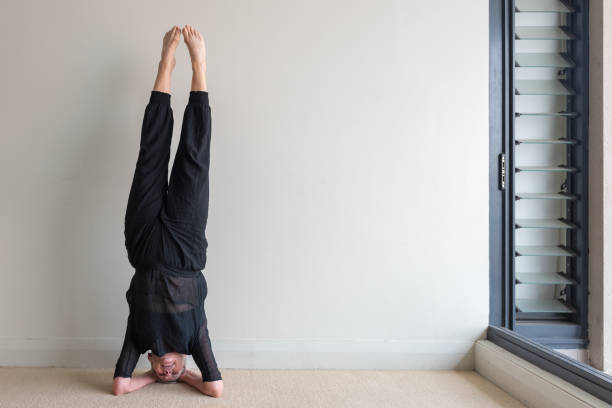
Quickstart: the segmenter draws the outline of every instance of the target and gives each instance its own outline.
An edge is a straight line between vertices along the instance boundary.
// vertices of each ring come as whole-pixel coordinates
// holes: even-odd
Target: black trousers
[[[130,263],[137,269],[160,263],[179,270],[190,271],[202,270],[205,266],[207,243],[205,231],[208,216],[211,115],[207,92],[191,91],[184,114],[180,140],[168,184],[168,167],[174,120],[170,102],[170,94],[152,90],[149,103],[146,107],[141,136],[140,149],[129,197],[125,217],[125,243]]]

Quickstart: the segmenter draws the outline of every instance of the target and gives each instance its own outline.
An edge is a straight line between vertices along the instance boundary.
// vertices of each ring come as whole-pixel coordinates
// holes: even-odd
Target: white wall
[[[208,80],[213,119],[208,265],[204,272],[210,288],[206,306],[213,346],[221,367],[333,367],[472,368],[473,342],[484,335],[488,318],[488,1],[439,0],[333,1],[138,1],[58,2],[5,1],[0,19],[3,87],[0,110],[3,127],[0,164],[1,206],[0,364],[114,366],[120,348],[128,311],[125,294],[133,272],[124,249],[123,218],[137,153],[143,113],[152,86],[163,33],[173,25],[192,24],[204,33],[208,48]],[[174,153],[189,89],[190,75],[186,47],[180,44],[173,83]]]

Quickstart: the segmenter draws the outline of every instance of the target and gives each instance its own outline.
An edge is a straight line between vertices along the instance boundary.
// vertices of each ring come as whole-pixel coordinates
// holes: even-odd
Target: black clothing
[[[191,91],[184,115],[179,145],[168,184],[168,167],[173,126],[173,114],[170,104],[170,94],[153,90],[144,113],[139,152],[125,215],[125,244],[130,264],[136,269],[126,296],[129,307],[129,313],[123,346],[115,368],[114,376],[131,377],[140,355],[149,350],[159,356],[172,352],[191,354],[202,374],[203,382],[222,379],[211,348],[204,307],[207,290],[206,281],[201,271],[205,267],[207,243],[205,232],[208,214],[211,114],[207,91]]]

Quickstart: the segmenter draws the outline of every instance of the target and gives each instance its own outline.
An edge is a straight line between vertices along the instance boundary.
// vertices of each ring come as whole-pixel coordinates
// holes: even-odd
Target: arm
[[[145,385],[144,383],[145,379],[141,378],[147,375],[132,379],[132,374],[140,356],[132,335],[132,314],[130,311],[123,344],[121,352],[116,364],[113,378],[113,394],[120,395],[132,391]],[[138,387],[134,388],[136,384]]]
[[[211,396],[215,398],[219,398],[223,392],[223,380],[209,381],[203,381],[200,375],[192,371],[187,369],[183,374],[178,380],[178,381],[186,383],[192,386],[197,389],[204,394]]]
[[[113,381],[113,395],[120,395],[132,392],[147,385],[157,381],[157,378],[151,369],[144,374],[132,377],[115,377]]]
[[[192,356],[202,375],[200,375],[190,370],[186,370],[178,379],[178,381],[184,382],[194,387],[204,394],[217,398],[221,396],[223,392],[223,382],[213,354],[207,327],[207,321],[205,315],[203,322],[199,329],[197,338],[195,338],[192,347]]]

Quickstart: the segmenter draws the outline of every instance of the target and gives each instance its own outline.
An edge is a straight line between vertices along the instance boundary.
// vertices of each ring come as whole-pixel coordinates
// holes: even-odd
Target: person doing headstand
[[[208,245],[205,232],[208,215],[211,114],[206,83],[205,45],[202,35],[189,24],[180,29],[177,25],[165,34],[156,80],[144,113],[139,151],[125,215],[125,242],[128,258],[135,271],[126,294],[129,310],[124,342],[116,364],[113,379],[113,394],[119,395],[131,392],[153,382],[184,382],[213,397],[220,397],[223,392],[223,381],[212,351],[204,308],[207,286],[202,270],[206,263]],[[189,51],[193,73],[189,98],[184,114],[179,144],[168,183],[168,167],[173,127],[173,114],[170,104],[171,74],[176,64],[175,51],[180,42],[181,33]],[[151,369],[143,375],[131,377],[140,356],[147,351]],[[192,355],[202,375],[186,369],[186,355]]]

